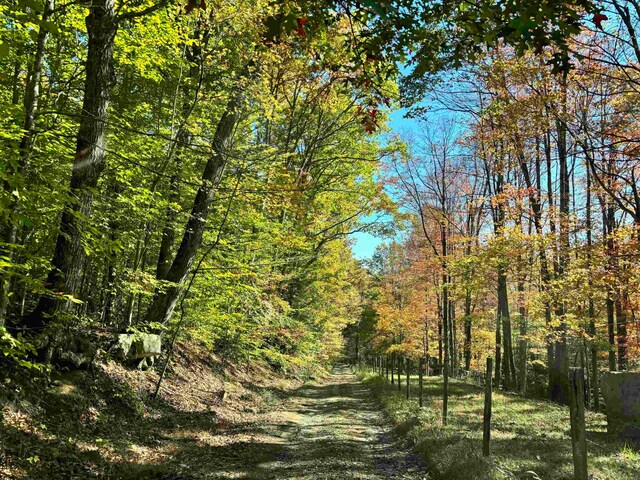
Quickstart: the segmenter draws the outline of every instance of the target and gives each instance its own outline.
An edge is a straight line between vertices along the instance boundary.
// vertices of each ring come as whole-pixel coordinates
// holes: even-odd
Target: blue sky
[[[378,245],[386,241],[385,239],[373,236],[371,234],[359,232],[351,235],[351,238],[355,240],[352,245],[352,250],[356,259],[365,259],[370,258]],[[395,111],[390,114],[390,120],[389,124],[392,131],[391,134],[395,133],[399,134],[414,129],[417,123],[414,119],[403,118],[406,112],[405,108]]]
[[[351,238],[355,240],[353,244],[352,243],[352,248],[355,258],[360,259],[365,259],[370,258],[373,253],[375,249],[383,240],[379,238],[375,237],[370,234],[366,233],[359,232],[351,235]]]

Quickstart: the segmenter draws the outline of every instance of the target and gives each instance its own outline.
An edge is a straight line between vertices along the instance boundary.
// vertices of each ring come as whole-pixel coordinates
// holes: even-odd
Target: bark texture
[[[46,285],[56,296],[46,294],[41,297],[35,309],[25,320],[25,327],[33,334],[38,334],[43,330],[57,312],[68,310],[72,302],[57,298],[58,294],[76,296],[79,291],[82,267],[85,254],[82,244],[83,225],[91,213],[94,192],[101,173],[105,167],[105,145],[107,112],[110,90],[114,80],[113,61],[114,42],[118,27],[115,16],[114,0],[97,0],[92,6],[86,21],[88,37],[88,45],[83,105],[70,184],[69,198],[62,212],[59,233],[57,237],[52,263],[52,269],[47,278]]]

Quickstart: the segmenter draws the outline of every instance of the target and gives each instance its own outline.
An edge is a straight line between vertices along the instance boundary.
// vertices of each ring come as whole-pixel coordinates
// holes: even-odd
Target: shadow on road
[[[165,480],[182,478],[307,479],[360,479],[425,478],[422,463],[414,456],[404,451],[386,432],[385,423],[378,407],[370,398],[369,390],[344,368],[340,367],[329,378],[312,385],[307,385],[292,393],[286,403],[287,408],[275,416],[275,421],[260,426],[254,432],[261,441],[232,443],[222,446],[196,446],[187,442],[176,454],[176,461],[181,463],[181,453],[191,458],[195,448],[204,465],[202,473],[181,477],[159,477]]]

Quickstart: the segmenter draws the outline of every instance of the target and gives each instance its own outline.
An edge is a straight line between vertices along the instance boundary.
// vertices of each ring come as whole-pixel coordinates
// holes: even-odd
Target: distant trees
[[[507,389],[532,390],[561,402],[567,401],[566,380],[569,365],[582,366],[588,371],[591,403],[599,406],[599,370],[624,370],[638,366],[637,279],[638,223],[636,219],[638,168],[634,106],[635,92],[635,8],[632,2],[613,2],[604,10],[611,23],[600,20],[594,31],[586,31],[568,44],[575,57],[573,70],[563,72],[551,66],[552,52],[520,56],[504,44],[487,52],[479,62],[465,65],[456,75],[449,74],[446,84],[435,84],[430,102],[457,112],[452,118],[459,126],[447,141],[464,161],[452,165],[444,178],[431,172],[443,172],[442,159],[434,155],[423,157],[418,151],[419,137],[436,137],[440,131],[431,114],[404,141],[411,147],[404,158],[391,162],[386,181],[403,210],[413,219],[409,238],[392,248],[406,251],[406,273],[420,279],[448,271],[439,281],[437,304],[447,295],[446,309],[455,316],[446,315],[445,326],[441,331],[431,322],[430,335],[446,343],[454,363],[459,349],[465,351],[465,367],[480,369],[483,356],[495,356],[495,380]],[[448,204],[436,201],[436,193],[446,191],[454,201]],[[440,218],[446,218],[446,235],[437,236]],[[447,247],[446,264],[441,262],[445,240]],[[422,236],[426,242],[417,245],[415,236]],[[469,200],[458,200],[460,190]],[[422,320],[414,317],[414,325],[422,325]],[[511,328],[517,317],[519,328]],[[542,367],[548,377],[543,382]]]

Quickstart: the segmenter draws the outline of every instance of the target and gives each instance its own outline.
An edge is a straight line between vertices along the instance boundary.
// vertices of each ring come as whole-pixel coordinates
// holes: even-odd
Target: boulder
[[[631,439],[636,441],[640,441],[640,372],[610,372],[603,375],[601,382],[601,386],[606,405],[608,428],[608,433],[627,439]]]
[[[161,336],[156,334],[144,333],[137,333],[133,334],[119,334],[117,341],[117,349],[120,355],[123,360],[136,360],[160,355],[161,351]]]

